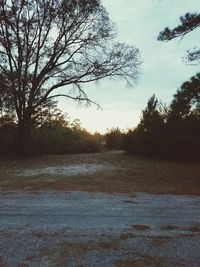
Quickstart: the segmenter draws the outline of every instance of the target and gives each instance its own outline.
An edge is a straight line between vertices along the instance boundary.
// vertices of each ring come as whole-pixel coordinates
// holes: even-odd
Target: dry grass
[[[173,225],[162,225],[161,227],[161,231],[162,230],[170,231],[173,230],[171,231],[176,230],[179,228],[177,226]]]
[[[146,225],[136,224],[134,225],[132,225],[132,227],[134,230],[141,231],[145,231],[150,229],[150,227]]]
[[[122,240],[115,239],[117,240],[105,241],[101,240],[97,241],[75,242],[64,242],[59,248],[56,254],[52,252],[52,251],[45,247],[40,250],[39,257],[47,257],[50,262],[55,262],[52,266],[61,267],[65,266],[69,259],[73,259],[76,263],[76,266],[84,267],[84,256],[87,252],[92,251],[99,251],[103,253],[110,251],[116,251],[121,250],[124,246],[119,242]],[[151,257],[146,255],[136,254],[134,257],[122,259],[115,260],[115,266],[118,267],[159,267],[164,266],[161,258],[157,257]],[[56,256],[54,259],[55,254]]]
[[[73,258],[76,262],[76,266],[84,267],[84,256],[87,252],[92,251],[99,251],[103,253],[104,252],[111,250],[115,250],[119,249],[119,245],[117,243],[113,242],[100,241],[98,242],[92,241],[89,241],[85,242],[66,242],[61,245],[58,252],[57,253],[56,261],[53,266],[59,267],[63,267],[66,266],[66,261],[67,263],[69,259]],[[43,248],[40,252],[40,256],[48,256],[51,262],[52,252],[46,248]]]
[[[158,257],[154,257],[143,255],[138,255],[132,258],[126,258],[126,259],[122,261],[123,260],[118,260],[115,262],[115,266],[118,267],[163,267],[165,266],[162,260]]]
[[[195,225],[188,227],[182,227],[178,228],[178,226],[172,225],[162,225],[161,228],[161,230],[171,231],[175,230],[175,231],[179,229],[181,230],[193,232],[191,233],[198,233],[196,234],[200,233],[200,225]]]
[[[136,236],[134,234],[130,232],[127,232],[120,235],[120,240],[127,240],[131,238],[134,238]]]
[[[0,267],[6,267],[4,263],[2,258],[0,256]]]
[[[131,195],[135,192],[144,192],[156,194],[177,194],[200,195],[200,166],[197,164],[188,164],[170,162],[158,160],[153,160],[143,159],[115,153],[101,153],[98,154],[64,155],[39,156],[41,157],[16,160],[12,159],[10,160],[3,158],[0,159],[0,188],[2,191],[9,190],[51,190],[74,191],[102,192],[115,193],[127,193]],[[27,168],[37,168],[51,166],[65,166],[69,164],[79,164],[81,163],[87,163],[104,164],[113,167],[93,174],[85,175],[79,175],[71,177],[58,176],[52,177],[45,176],[25,177],[16,176],[15,172]]]
[[[193,225],[195,226],[188,227],[187,230],[192,232],[195,233],[200,233],[200,225]]]
[[[168,243],[172,240],[176,238],[177,237],[173,237],[159,236],[156,237],[152,236],[148,236],[143,238],[145,239],[143,240],[150,242],[152,246],[153,246],[160,249],[161,247],[167,243]],[[190,237],[192,237],[191,235]]]

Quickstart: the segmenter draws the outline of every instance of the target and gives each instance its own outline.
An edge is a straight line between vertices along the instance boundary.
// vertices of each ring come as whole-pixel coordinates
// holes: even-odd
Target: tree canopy
[[[188,81],[184,82],[180,88],[176,92],[170,105],[166,106],[159,102],[154,95],[148,100],[146,108],[142,112],[141,119],[137,127],[133,130],[129,130],[125,138],[125,148],[129,153],[152,156],[176,160],[199,161],[200,141],[199,137],[200,133],[200,74],[197,74]]]
[[[186,13],[185,15],[180,17],[180,24],[172,29],[171,29],[168,27],[165,28],[164,31],[160,32],[159,37],[158,35],[158,40],[163,41],[168,41],[178,37],[182,38],[187,34],[191,32],[200,27],[200,14],[198,13]],[[189,62],[193,62],[200,63],[200,49],[196,48],[195,48],[191,50],[188,50],[188,53],[187,58]]]
[[[39,108],[56,97],[65,97],[78,101],[84,101],[88,104],[93,102],[87,95],[81,85],[107,78],[116,79],[123,79],[132,84],[136,81],[138,73],[138,68],[140,64],[139,51],[136,47],[113,41],[116,35],[116,27],[109,18],[107,12],[99,0],[78,0],[74,1],[60,0],[0,0],[0,61],[1,77],[0,92],[1,102],[4,102],[6,107],[12,108],[17,116],[20,139],[24,138],[25,132],[27,132],[32,118]]]
[[[200,73],[199,73],[194,76],[188,81],[184,82],[180,88],[174,96],[174,98],[170,106],[170,109],[171,117],[175,117],[181,119],[185,119],[192,116],[200,116]]]

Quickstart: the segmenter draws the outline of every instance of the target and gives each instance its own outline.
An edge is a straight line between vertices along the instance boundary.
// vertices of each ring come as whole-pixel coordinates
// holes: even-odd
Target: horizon
[[[172,0],[163,1],[155,0],[137,0],[131,3],[127,0],[121,0],[116,3],[111,0],[103,0],[102,2],[109,14],[111,20],[116,24],[118,31],[118,37],[116,41],[124,42],[130,45],[136,46],[141,52],[142,64],[139,77],[136,85],[132,88],[128,88],[123,81],[118,82],[105,80],[101,81],[97,84],[90,84],[84,87],[84,89],[90,98],[99,104],[103,110],[98,110],[94,105],[87,108],[81,107],[72,101],[64,99],[59,99],[59,108],[68,114],[72,119],[79,119],[83,128],[91,132],[96,132],[104,133],[109,129],[118,127],[125,130],[129,128],[134,128],[139,122],[142,110],[146,107],[147,101],[153,94],[164,103],[169,104],[177,90],[182,83],[198,72],[198,66],[194,66],[185,64],[182,59],[186,54],[187,50],[193,48],[197,43],[197,31],[192,32],[181,40],[178,38],[169,42],[162,42],[157,40],[160,31],[164,30],[165,27],[173,27],[178,25],[180,16],[182,16],[187,12],[197,12],[200,10],[199,1],[195,0],[191,2],[183,0],[180,7],[180,1],[174,0],[172,6]]]

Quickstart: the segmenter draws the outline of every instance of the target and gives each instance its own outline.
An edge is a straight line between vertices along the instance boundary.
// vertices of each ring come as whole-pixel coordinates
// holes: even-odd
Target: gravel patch
[[[137,266],[165,266],[169,267],[173,266],[180,267],[186,266],[199,267],[200,259],[199,251],[200,243],[200,197],[194,196],[154,195],[143,193],[137,193],[132,198],[125,194],[86,193],[82,192],[58,192],[54,191],[46,192],[7,192],[0,195],[0,263],[6,267],[24,266],[29,267],[58,267],[79,266],[94,267],[107,266],[111,267],[122,266],[119,262],[133,262]]]

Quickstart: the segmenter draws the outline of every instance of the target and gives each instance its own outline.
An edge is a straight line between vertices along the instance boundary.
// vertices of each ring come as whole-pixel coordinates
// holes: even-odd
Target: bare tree
[[[91,82],[106,78],[119,79],[124,79],[131,84],[136,80],[140,63],[138,49],[127,45],[123,43],[114,43],[114,38],[116,34],[116,30],[115,26],[109,19],[107,12],[99,0],[0,0],[0,66],[2,74],[4,77],[4,85],[0,87],[0,90],[7,94],[16,112],[18,123],[20,147],[23,147],[22,143],[26,143],[26,139],[29,132],[31,119],[37,111],[37,108],[41,106],[51,99],[62,96],[67,97],[76,101],[85,101],[89,104],[93,102],[91,101],[83,90],[82,85]],[[66,92],[61,94],[59,88],[63,88]]]

